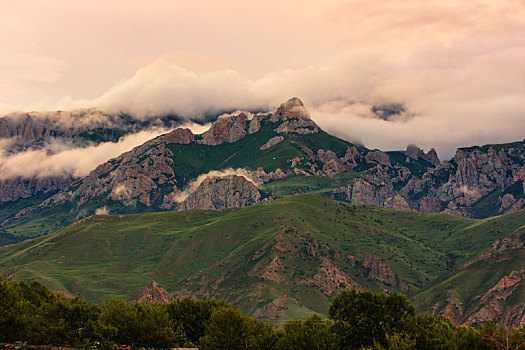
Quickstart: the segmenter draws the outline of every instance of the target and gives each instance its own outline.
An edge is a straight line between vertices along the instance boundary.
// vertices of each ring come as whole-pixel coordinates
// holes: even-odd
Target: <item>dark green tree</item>
[[[201,338],[199,348],[202,350],[225,350],[248,349],[258,350],[271,349],[275,348],[276,342],[276,336],[272,326],[266,323],[257,320],[242,313],[237,308],[227,307],[221,307],[213,312],[205,330],[205,336]]]
[[[167,307],[169,316],[174,325],[180,326],[184,332],[190,344],[199,345],[199,339],[203,337],[205,332],[205,328],[213,312],[220,307],[232,307],[231,305],[221,301],[213,300],[193,300],[188,298],[184,298],[171,302]]]
[[[404,333],[413,327],[415,309],[404,295],[397,293],[387,295],[383,293],[375,293],[368,291],[358,291],[354,289],[341,292],[333,301],[329,308],[329,318],[334,321],[334,330],[339,340],[339,344],[342,349],[356,349],[373,346],[375,342],[383,346],[387,346],[387,334]]]
[[[288,349],[292,350],[311,349],[337,349],[337,345],[336,338],[329,321],[323,319],[317,315],[314,315],[305,320],[291,320],[286,322],[279,334],[279,339],[277,343],[277,349]]]

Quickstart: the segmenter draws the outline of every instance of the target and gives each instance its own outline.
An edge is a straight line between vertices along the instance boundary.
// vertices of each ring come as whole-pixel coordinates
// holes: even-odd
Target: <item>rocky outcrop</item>
[[[518,271],[512,271],[508,276],[504,276],[500,281],[484,294],[479,302],[480,308],[476,311],[467,316],[465,324],[470,325],[490,321],[496,321],[509,327],[522,328],[525,324],[525,305],[514,305],[508,306],[505,303],[517,290],[521,285],[525,277],[525,269]]]
[[[183,123],[180,118],[173,116],[165,116],[143,120],[137,120],[123,114],[109,114],[93,109],[86,109],[66,112],[47,112],[13,113],[0,118],[0,142],[3,138],[8,141],[3,144],[3,150],[12,153],[38,149],[42,149],[41,145],[60,143],[73,144],[83,147],[101,142],[116,142],[124,135],[153,127],[175,127]],[[0,203],[10,202],[39,195],[45,195],[59,191],[68,187],[74,179],[71,175],[57,175],[53,176],[38,176],[1,178],[0,183]]]
[[[260,147],[260,150],[266,150],[283,141],[285,139],[281,136],[278,136],[271,138],[269,141]]]
[[[173,161],[173,155],[166,145],[168,143],[174,143],[187,144],[193,142],[194,136],[190,129],[178,128],[169,133],[162,135],[143,144],[99,166],[80,182],[78,188],[71,191],[67,190],[62,191],[45,201],[40,206],[45,207],[64,203],[68,201],[76,204],[77,208],[93,198],[102,198],[107,200],[122,201],[131,205],[141,204],[149,207],[159,196],[163,188],[173,188],[177,183],[172,165]]]
[[[47,177],[39,177],[25,178],[19,177],[0,180],[0,204],[3,203],[10,202],[25,198],[29,198],[39,194],[51,194],[68,187],[75,179],[70,176],[49,176]]]
[[[364,158],[369,163],[378,163],[365,174],[364,174],[351,185],[333,190],[335,198],[355,203],[370,204],[404,210],[414,210],[424,212],[442,212],[454,215],[479,218],[486,217],[488,212],[494,215],[517,211],[525,207],[525,192],[523,188],[525,173],[525,142],[509,144],[510,145],[475,147],[468,149],[459,149],[452,160],[441,163],[432,150],[426,154],[415,146],[408,146],[405,153],[406,159],[404,164],[392,163],[388,154],[380,151],[368,152]],[[349,150],[344,158],[353,159],[356,163],[360,160],[358,152]],[[499,190],[501,194],[484,203],[479,203],[485,198]],[[410,164],[411,160],[425,162]]]
[[[391,164],[389,156],[385,152],[379,151],[372,151],[368,153],[367,153],[365,157],[366,160],[371,163],[375,163],[383,165],[390,166]]]
[[[420,159],[424,160],[428,162],[434,166],[440,165],[440,161],[438,156],[437,153],[433,147],[429,152],[425,154],[424,151],[415,145],[408,145],[404,155],[406,155],[411,158],[416,160],[420,160]]]
[[[521,265],[522,261],[518,257],[523,256],[524,242],[518,237],[520,231],[515,235],[499,239],[490,246],[455,268],[455,273],[451,279],[457,276],[468,286],[454,282],[449,285],[450,289],[446,291],[447,299],[434,304],[434,314],[441,314],[449,317],[456,324],[476,325],[490,320],[508,327],[515,327],[522,328],[525,324],[525,305],[520,304],[522,290],[524,286],[525,274],[525,269],[509,270],[507,266]],[[477,280],[485,271],[491,271],[485,277]],[[487,282],[498,276],[501,276],[490,284]]]
[[[270,122],[275,122],[281,120],[285,120],[293,118],[302,119],[310,119],[310,116],[302,101],[298,97],[294,97],[283,103],[278,107],[270,118]]]
[[[522,240],[516,237],[506,237],[495,241],[491,246],[479,253],[464,264],[462,265],[462,269],[463,269],[479,261],[489,261],[493,260],[498,261],[503,261],[502,254],[510,250],[520,249],[524,247],[524,244]]]
[[[226,142],[231,143],[237,141],[247,135],[247,121],[248,117],[244,112],[236,115],[227,115],[219,117],[215,122],[213,122],[209,130],[202,134],[202,139],[197,142],[209,145],[217,145]]]
[[[198,209],[206,210],[209,209],[223,209],[233,207],[242,207],[256,204],[262,202],[262,195],[254,184],[242,176],[231,175],[233,176],[209,178],[203,181],[196,190],[187,197],[180,205],[179,210]]]
[[[361,263],[364,268],[368,269],[368,278],[374,280],[382,282],[394,287],[398,287],[400,290],[405,291],[409,289],[406,284],[402,282],[400,277],[394,274],[388,265],[383,261],[368,252],[366,252]]]
[[[156,282],[152,281],[150,284],[143,288],[138,297],[133,301],[140,302],[149,304],[156,303],[169,303],[174,300],[167,291],[163,288]]]
[[[308,134],[313,134],[319,132],[319,127],[312,120],[302,119],[288,119],[281,123],[275,130],[278,133],[287,133]]]

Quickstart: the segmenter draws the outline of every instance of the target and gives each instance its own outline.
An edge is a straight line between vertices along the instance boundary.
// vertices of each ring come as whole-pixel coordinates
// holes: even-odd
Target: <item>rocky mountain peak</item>
[[[416,160],[421,159],[425,160],[431,164],[435,166],[439,165],[440,163],[439,157],[438,157],[437,153],[434,148],[433,148],[426,153],[416,145],[411,144],[407,146],[407,148],[404,154],[411,158]]]
[[[310,116],[302,101],[298,97],[294,97],[281,104],[275,111],[271,119],[269,120],[273,121],[282,120],[286,120],[292,118],[306,119],[310,119]]]

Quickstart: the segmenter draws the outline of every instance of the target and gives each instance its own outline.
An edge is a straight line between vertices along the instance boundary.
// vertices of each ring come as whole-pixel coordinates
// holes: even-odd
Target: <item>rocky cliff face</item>
[[[69,176],[54,176],[48,177],[39,178],[35,177],[31,178],[25,178],[19,177],[0,180],[0,204],[4,203],[32,197],[37,194],[48,195],[68,187],[74,179]]]
[[[197,209],[207,210],[212,209],[223,209],[233,207],[243,207],[257,204],[263,201],[262,196],[255,184],[249,181],[244,177],[234,175],[221,178],[213,177],[204,180],[195,191],[190,194],[180,205],[178,210]]]
[[[176,181],[174,172],[171,166],[173,162],[171,152],[165,145],[169,143],[188,144],[194,141],[194,136],[191,130],[179,128],[169,133],[156,138],[99,166],[85,178],[77,189],[59,193],[43,203],[43,206],[56,205],[70,200],[80,206],[95,197],[103,197],[115,201],[133,201],[149,207],[153,201],[160,198],[162,189],[176,187]]]
[[[379,164],[371,169],[353,184],[337,189],[333,192],[335,197],[354,203],[364,203],[404,210],[413,210],[425,212],[440,212],[467,217],[484,217],[511,212],[525,207],[525,192],[523,186],[525,175],[525,141],[504,146],[496,145],[483,148],[459,149],[453,159],[439,164],[439,161],[432,150],[425,154],[414,146],[409,146],[405,154],[408,160],[405,164],[391,164],[388,156],[381,151],[369,152],[364,159]],[[410,167],[410,159],[421,159],[435,166],[430,166],[422,174],[418,174]]]

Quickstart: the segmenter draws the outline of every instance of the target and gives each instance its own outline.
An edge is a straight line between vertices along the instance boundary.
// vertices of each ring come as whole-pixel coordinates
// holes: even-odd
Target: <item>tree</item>
[[[518,350],[525,349],[525,329],[520,329],[522,330],[508,328],[489,321],[484,324],[481,328],[481,332],[482,336],[494,349],[501,350]]]
[[[378,294],[368,291],[358,291],[356,289],[341,292],[333,301],[329,308],[329,318],[334,321],[334,330],[338,337],[340,347],[344,349],[350,349],[374,346],[374,342],[378,343],[382,346],[387,346],[386,334],[402,333],[413,327],[413,323],[415,314],[415,309],[404,295],[398,293],[394,293],[387,295],[383,293]]]
[[[258,321],[240,312],[237,308],[227,307],[221,307],[214,311],[206,327],[205,335],[200,341],[200,349],[204,350],[211,349],[218,350],[255,349],[253,350],[261,349],[262,350],[275,348],[276,338],[273,328],[269,324]]]
[[[295,349],[299,350],[304,349],[336,349],[337,345],[335,335],[332,330],[329,321],[323,320],[318,315],[314,315],[305,320],[291,320],[286,323],[279,335],[279,339],[277,345],[277,349],[288,349],[292,350]]]
[[[199,339],[204,336],[206,326],[213,312],[220,307],[232,307],[231,305],[221,301],[213,300],[193,300],[188,298],[184,298],[171,302],[167,307],[169,316],[174,325],[180,325],[188,340],[192,344],[199,345]]]
[[[99,326],[103,330],[99,333],[104,335],[103,341],[112,340],[118,344],[123,344],[135,347],[167,348],[182,345],[186,339],[182,333],[177,333],[169,317],[166,306],[161,304],[155,304],[133,303],[118,299],[112,299],[103,303]]]

